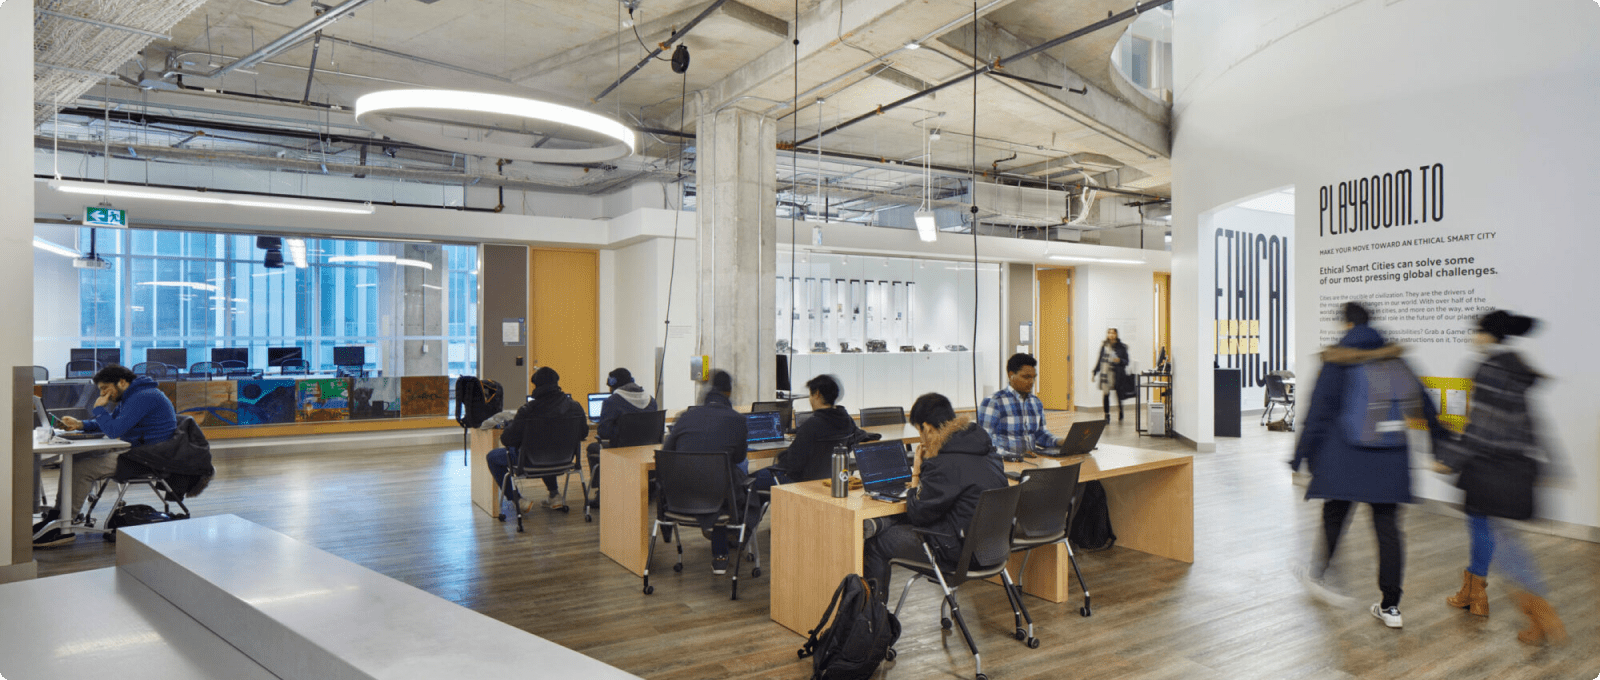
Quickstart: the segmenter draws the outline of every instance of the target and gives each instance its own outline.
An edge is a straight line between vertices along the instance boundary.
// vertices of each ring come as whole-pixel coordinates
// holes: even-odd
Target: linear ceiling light
[[[80,252],[41,238],[36,235],[33,240],[33,246],[42,250],[68,257],[75,258],[83,257]]]
[[[433,266],[430,262],[412,259],[398,258],[392,255],[347,255],[343,256],[335,256],[328,258],[328,262],[335,263],[357,262],[362,263],[387,263],[421,268],[427,270],[432,270]]]
[[[1093,263],[1116,264],[1146,264],[1146,261],[1140,260],[1088,257],[1058,256],[1052,256],[1048,259],[1059,261],[1088,262]]]
[[[217,292],[220,288],[215,285],[205,283],[184,281],[145,281],[138,284],[145,285],[163,287],[178,287],[211,292]]]
[[[54,179],[49,182],[50,188],[66,193],[137,199],[146,199],[250,207],[371,215],[375,210],[370,203],[356,204],[290,197],[260,196],[211,191],[198,191]]]
[[[468,91],[410,89],[381,91],[361,96],[356,102],[356,119],[358,123],[389,137],[435,149],[461,153],[535,162],[564,163],[589,163],[613,160],[631,155],[636,149],[636,136],[628,127],[610,118],[569,106],[520,97]],[[490,114],[550,122],[581,129],[615,140],[615,144],[590,148],[566,149],[537,148],[455,138],[436,131],[436,122],[427,127],[404,124],[396,120],[409,112],[418,110]]]

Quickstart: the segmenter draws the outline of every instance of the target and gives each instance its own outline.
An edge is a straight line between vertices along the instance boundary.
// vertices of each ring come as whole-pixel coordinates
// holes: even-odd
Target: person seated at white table
[[[176,413],[171,401],[158,387],[156,381],[147,376],[136,376],[128,368],[113,364],[103,368],[92,377],[100,393],[93,407],[90,420],[81,421],[71,416],[60,419],[66,429],[103,433],[108,437],[125,441],[132,446],[163,442],[173,438],[177,426]],[[75,514],[79,512],[93,482],[114,474],[120,453],[96,452],[77,455],[73,462],[70,504],[65,506]],[[52,530],[34,540],[34,548],[56,547],[73,543],[75,533]],[[58,489],[57,507],[47,511],[44,521],[48,522],[60,516],[62,496]]]
[[[929,546],[942,566],[952,569],[960,555],[962,540],[959,535],[971,521],[983,491],[1006,487],[1008,483],[999,459],[991,455],[993,448],[989,434],[965,417],[957,417],[949,400],[938,392],[919,396],[911,409],[909,420],[921,435],[919,484],[907,496],[905,514],[866,521],[864,529],[865,544],[863,574],[880,602],[887,602],[890,585],[890,560],[897,558],[925,558],[921,538],[913,528],[925,528],[940,534],[927,537]]]
[[[1047,430],[1042,402],[1033,392],[1037,371],[1037,360],[1028,353],[1013,354],[1007,362],[1008,386],[983,400],[977,413],[978,422],[992,438],[999,453],[1017,456],[1033,451],[1055,450],[1059,444],[1059,439]]]

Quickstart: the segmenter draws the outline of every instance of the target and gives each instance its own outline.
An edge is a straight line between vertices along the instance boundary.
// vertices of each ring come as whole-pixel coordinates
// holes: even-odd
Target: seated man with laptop
[[[134,447],[166,441],[173,437],[177,428],[176,413],[171,401],[162,393],[153,379],[147,376],[136,376],[128,368],[114,364],[102,368],[92,378],[100,394],[93,406],[90,419],[83,420],[69,416],[59,419],[65,428],[124,440]],[[99,452],[80,454],[74,460],[71,497],[64,508],[75,514],[79,511],[94,482],[115,473],[119,453]],[[53,530],[35,540],[34,547],[39,548],[70,544],[76,538],[74,533]],[[61,499],[58,492],[57,507],[45,518],[48,522],[62,512]]]
[[[1001,456],[1015,460],[1032,451],[1051,451],[1058,447],[1058,439],[1046,429],[1044,408],[1040,399],[1033,392],[1037,374],[1037,360],[1029,354],[1019,353],[1010,357],[1007,363],[1008,386],[982,401],[977,413],[978,422],[992,438]]]
[[[599,507],[599,462],[602,442],[609,443],[615,434],[617,417],[624,414],[658,410],[655,399],[636,383],[628,369],[619,367],[608,374],[607,385],[611,392],[601,402],[598,414],[594,413],[594,405],[597,394],[590,394],[590,419],[597,423],[597,441],[590,443],[587,448],[587,457],[591,475],[591,486],[597,490],[590,506]]]
[[[807,382],[813,416],[799,426],[794,439],[772,465],[757,471],[752,476],[751,491],[767,492],[776,485],[827,477],[828,467],[813,461],[814,457],[825,457],[831,454],[831,450],[821,450],[825,442],[841,440],[854,434],[859,429],[846,409],[836,404],[841,394],[840,384],[830,375],[819,375]]]
[[[733,389],[731,374],[717,369],[712,375],[709,388],[701,404],[687,410],[677,417],[662,446],[662,450],[696,452],[727,452],[736,493],[745,486],[746,478],[740,466],[745,462],[747,441],[746,418],[732,408],[731,398]],[[702,528],[711,530],[714,575],[725,574],[729,559],[727,526],[715,526],[711,519],[702,519]],[[728,510],[736,512],[743,507],[743,498],[735,498],[735,507]]]
[[[914,558],[924,557],[921,540],[912,527],[927,528],[944,536],[930,536],[928,540],[936,558],[945,566],[952,567],[959,557],[962,541],[959,534],[971,520],[983,491],[1005,487],[1008,483],[999,460],[990,454],[994,448],[987,432],[964,417],[957,418],[948,398],[936,393],[927,393],[918,398],[911,409],[908,420],[921,434],[921,468],[919,484],[906,497],[906,514],[899,516],[868,520],[864,528],[865,546],[863,574],[880,602],[887,602],[890,585],[890,560],[901,557]],[[871,473],[873,453],[863,446],[857,453],[865,484]]]

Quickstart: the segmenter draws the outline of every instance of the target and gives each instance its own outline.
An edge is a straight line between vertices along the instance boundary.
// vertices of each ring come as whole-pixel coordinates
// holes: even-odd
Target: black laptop
[[[1074,422],[1065,436],[1060,439],[1058,452],[1050,455],[1059,456],[1071,456],[1088,454],[1095,449],[1106,425],[1106,421],[1097,419],[1085,421]]]
[[[889,501],[903,500],[907,494],[913,471],[907,458],[904,444],[899,441],[860,444],[855,451],[856,461],[865,492],[875,499]]]
[[[774,411],[745,414],[747,429],[747,451],[763,451],[787,448],[789,442],[785,435],[781,420],[781,413]]]

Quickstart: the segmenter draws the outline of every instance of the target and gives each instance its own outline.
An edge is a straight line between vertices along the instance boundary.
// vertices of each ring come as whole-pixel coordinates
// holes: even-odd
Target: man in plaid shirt
[[[1037,374],[1037,360],[1029,354],[1019,353],[1011,356],[1007,363],[1009,385],[983,401],[978,411],[978,422],[988,432],[999,452],[1019,455],[1029,451],[1043,451],[1057,448],[1060,440],[1046,429],[1044,408],[1040,399],[1032,393]]]

